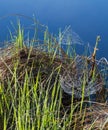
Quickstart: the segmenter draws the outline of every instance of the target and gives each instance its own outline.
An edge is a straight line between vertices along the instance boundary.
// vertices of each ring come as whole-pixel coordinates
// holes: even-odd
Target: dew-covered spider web
[[[72,30],[71,26],[69,26],[65,28],[63,32],[60,33],[59,39],[59,43],[61,46],[62,48],[65,44],[65,46],[69,46],[68,51],[68,53],[69,57],[73,55],[71,47],[72,49],[74,46],[75,45],[80,45],[80,50],[81,52],[82,47],[84,52],[84,47],[87,46],[88,53],[85,53],[88,55],[80,54],[82,55],[77,54],[77,49],[79,48],[75,48],[76,50],[76,57],[75,57],[73,62],[68,69],[65,70],[63,75],[60,75],[60,78],[61,86],[65,92],[69,94],[70,95],[72,95],[72,90],[74,87],[74,94],[76,98],[81,98],[82,90],[81,91],[82,82],[84,79],[84,75],[86,75],[85,91],[85,95],[86,97],[90,95],[95,94],[96,92],[101,90],[103,86],[106,87],[108,87],[108,62],[106,58],[104,57],[100,58],[99,60],[95,59],[95,68],[96,66],[95,75],[95,80],[90,79],[90,72],[92,68],[93,64],[92,61],[92,57],[93,51],[92,53],[90,44],[85,44],[85,42],[81,39],[79,35]],[[87,59],[89,59],[89,63],[88,64]]]

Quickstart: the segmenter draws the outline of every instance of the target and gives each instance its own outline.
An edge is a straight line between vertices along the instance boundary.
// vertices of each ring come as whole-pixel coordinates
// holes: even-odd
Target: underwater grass
[[[70,100],[70,104],[66,105],[66,107],[63,103],[65,99],[67,103],[69,99],[63,98],[64,94],[63,90],[61,88],[59,80],[59,75],[62,67],[61,64],[59,64],[53,68],[47,78],[42,75],[41,71],[41,67],[38,67],[38,71],[34,78],[34,76],[32,72],[34,68],[34,59],[31,63],[30,68],[25,66],[23,68],[22,73],[18,74],[20,66],[20,57],[19,59],[11,61],[13,65],[13,68],[9,66],[8,65],[6,61],[6,60],[1,59],[7,69],[10,73],[11,78],[9,77],[4,81],[3,82],[0,78],[0,130],[8,130],[6,129],[13,130],[45,130],[43,129],[51,130],[49,129],[58,130],[71,130],[71,129],[75,130],[86,129],[85,127],[86,123],[86,116],[91,116],[86,113],[88,108],[84,107],[83,109],[84,99],[84,95],[85,83],[86,75],[84,76],[84,80],[82,86],[82,97],[80,101],[75,101],[74,93],[74,89],[72,89],[72,95],[69,100]],[[61,51],[58,52],[58,46],[54,49],[52,48],[53,40],[49,35],[48,31],[47,29],[44,33],[44,44],[48,43],[48,54],[49,58],[47,62],[51,65],[53,64],[57,54],[61,55]],[[21,27],[20,22],[18,24],[18,29],[17,34],[14,40],[15,41],[13,47],[11,51],[13,51],[13,49],[16,49],[16,54],[24,48],[26,53],[27,50],[25,49],[24,42],[24,31]],[[25,64],[28,64],[31,57],[33,50],[33,49],[32,45],[29,49],[28,54],[26,58]],[[90,121],[91,122],[89,125],[89,129],[95,129],[95,120],[94,122]],[[106,124],[107,124],[107,120],[106,119],[102,127],[103,129]],[[38,52],[38,53],[42,53],[41,58],[45,55],[46,54],[42,52]],[[45,69],[46,65],[47,64],[38,64],[44,67]],[[53,76],[56,71],[56,73],[55,80]],[[54,79],[53,86],[52,84],[52,80]],[[62,37],[60,32],[59,37]],[[67,55],[69,51],[70,50],[67,50]],[[45,80],[44,82],[44,78],[46,78]],[[63,62],[67,62],[67,59],[66,61]],[[69,39],[68,40],[70,43]],[[24,62],[22,65],[23,66]],[[46,85],[45,87],[43,86]]]

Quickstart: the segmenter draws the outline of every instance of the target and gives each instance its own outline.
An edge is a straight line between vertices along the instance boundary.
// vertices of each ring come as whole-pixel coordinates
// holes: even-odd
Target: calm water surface
[[[101,35],[101,41],[99,45],[98,57],[105,57],[108,59],[108,10],[108,0],[82,0],[84,1],[78,0],[17,0],[0,0],[0,40],[1,42],[7,39],[8,31],[9,33],[8,28],[10,28],[11,30],[10,23],[12,21],[16,21],[16,17],[14,16],[10,16],[4,19],[2,19],[2,17],[7,15],[14,14],[23,14],[32,17],[33,13],[39,21],[43,24],[44,24],[48,25],[50,32],[57,34],[59,28],[65,29],[63,28],[67,25],[71,25],[73,30],[77,33],[86,44],[89,42],[91,46],[95,46],[95,40],[97,35]],[[22,18],[22,23],[26,26],[32,24],[29,20]]]

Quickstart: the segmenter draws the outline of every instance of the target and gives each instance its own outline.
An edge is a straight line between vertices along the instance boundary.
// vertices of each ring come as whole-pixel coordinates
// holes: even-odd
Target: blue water
[[[99,45],[99,50],[97,54],[99,58],[104,57],[108,58],[108,8],[108,0],[82,0],[84,1],[78,0],[1,0],[0,3],[0,42],[1,42],[7,39],[7,36],[9,32],[7,28],[11,28],[10,23],[11,21],[15,22],[16,20],[16,16],[11,16],[11,14],[21,14],[32,17],[34,15],[41,23],[46,25],[48,26],[51,33],[56,34],[57,34],[59,28],[63,29],[67,25],[71,25],[73,30],[79,35],[86,45],[89,42],[92,47],[95,45],[95,40],[97,35],[101,35],[101,41]],[[22,19],[22,23],[25,27],[33,23],[31,21],[27,19],[21,18]],[[3,19],[3,16],[9,16],[7,17]]]

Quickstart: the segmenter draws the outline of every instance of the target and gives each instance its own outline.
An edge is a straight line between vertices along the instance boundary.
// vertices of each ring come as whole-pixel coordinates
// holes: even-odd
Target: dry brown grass
[[[8,80],[12,81],[11,82],[11,86],[13,84],[14,80],[13,80],[15,68],[16,66],[17,81],[18,83],[23,84],[24,82],[24,78],[27,71],[29,73],[27,74],[32,74],[31,79],[35,81],[37,75],[39,71],[41,75],[41,82],[46,88],[47,84],[47,80],[53,71],[53,77],[51,81],[51,87],[54,85],[55,79],[57,76],[57,69],[60,65],[61,69],[60,70],[60,75],[66,74],[66,71],[70,73],[71,71],[75,77],[76,76],[77,76],[79,72],[77,72],[75,68],[79,67],[81,66],[74,66],[78,64],[74,63],[75,60],[72,58],[64,57],[66,56],[62,57],[57,54],[54,57],[54,54],[45,52],[38,48],[32,48],[25,47],[21,49],[17,49],[17,51],[14,46],[12,46],[5,49],[1,50],[0,63],[0,81],[6,85]],[[108,106],[105,104],[96,103],[92,103],[92,105],[88,107],[83,109],[82,113],[78,110],[75,111],[72,122],[68,125],[72,127],[70,128],[74,128],[77,130],[84,129],[88,130],[91,126],[92,128],[97,130],[100,129],[108,129],[108,125],[107,121],[108,115],[108,109],[107,111]],[[68,115],[71,108],[70,109],[71,103],[71,96],[70,96],[64,92],[63,93],[62,102],[63,106],[61,108],[61,116],[63,112],[64,114],[64,110],[66,110]],[[103,102],[105,101],[104,96],[103,86],[102,85],[100,91],[97,92],[97,97],[96,101]],[[91,59],[89,59],[86,57],[86,62],[92,66],[92,64]],[[81,98],[77,99],[74,99],[74,104],[77,104]],[[104,82],[100,79],[102,78],[98,76],[98,82]],[[81,60],[85,58],[80,56]],[[60,77],[58,75],[58,81]],[[92,71],[90,70],[89,70],[90,72]],[[88,99],[88,98],[89,97],[85,98]]]

